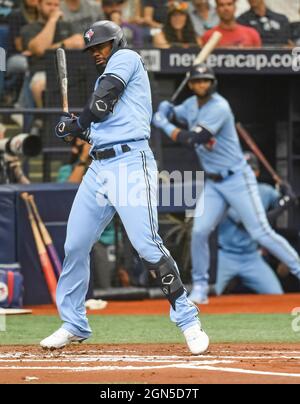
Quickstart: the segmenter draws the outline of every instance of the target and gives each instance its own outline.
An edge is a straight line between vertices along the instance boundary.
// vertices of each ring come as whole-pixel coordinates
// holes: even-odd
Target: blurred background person
[[[118,25],[122,28],[126,36],[127,41],[130,48],[135,48],[142,47],[143,45],[143,30],[138,26],[129,22],[127,22],[123,19],[123,15],[122,12],[118,11],[114,11],[109,15],[109,19]]]
[[[82,49],[84,45],[82,34],[74,34],[71,24],[63,20],[63,13],[60,7],[61,3],[60,0],[38,0],[38,10],[39,14],[38,21],[29,24],[22,28],[21,33],[23,44],[23,48],[27,50],[30,55],[29,62],[30,71],[31,75],[30,88],[32,92],[35,104],[38,108],[43,106],[43,94],[46,87],[45,58],[45,54],[47,50],[63,47],[67,49]]]
[[[144,24],[150,28],[159,28],[161,29],[167,20],[168,14],[168,7],[175,1],[163,0],[143,0],[144,14]]]
[[[58,171],[57,180],[58,183],[68,182],[75,183],[80,183],[91,161],[89,154],[90,148],[91,146],[86,142],[78,138],[72,142],[70,161],[69,163],[62,165]]]
[[[220,41],[218,47],[261,47],[262,42],[259,33],[254,29],[237,23],[235,16],[236,10],[236,4],[235,0],[216,0],[217,8],[217,12],[220,19],[220,24],[214,28],[206,32],[203,37],[203,43],[205,44],[209,39],[213,33],[217,31],[221,33],[223,36]]]
[[[9,27],[9,35],[10,41],[7,56],[7,70],[5,74],[5,81],[3,89],[3,95],[1,101],[2,106],[12,106],[18,99],[23,83],[24,77],[28,69],[27,55],[23,48],[21,37],[21,28],[28,24],[37,21],[38,16],[37,5],[39,0],[21,0],[20,7],[13,10],[8,17]]]
[[[282,46],[292,44],[291,37],[291,33],[289,20],[285,15],[277,13],[268,8],[264,0],[248,0],[250,6],[250,10],[241,15],[238,20],[239,23],[253,28],[259,32],[262,42],[264,46],[275,46],[273,45]]]
[[[96,21],[103,20],[104,16],[100,4],[92,0],[64,0],[61,5],[61,9],[64,17],[64,21],[71,23],[73,31],[77,33],[82,33],[90,26]]]
[[[20,7],[14,10],[11,14],[9,18],[10,34],[12,43],[11,46],[15,52],[24,52],[22,41],[21,34],[21,29],[26,25],[37,21],[38,17],[38,8],[37,8],[39,0],[20,0]]]
[[[189,14],[195,31],[198,36],[202,37],[206,31],[214,27],[219,24],[219,18],[216,11],[215,7],[211,6],[208,0],[191,0],[189,4]]]
[[[122,13],[125,6],[125,0],[102,0],[102,9],[104,14],[104,18],[107,19],[109,19],[109,17],[113,11],[114,12],[117,11]]]
[[[126,0],[123,7],[123,17],[126,22],[133,24],[142,25],[144,24],[144,20],[142,6],[141,1],[143,0]]]
[[[162,29],[159,33],[154,36],[153,41],[154,46],[158,48],[169,48],[175,46],[187,47],[194,46],[199,46],[201,43],[201,38],[197,36],[193,27],[188,11],[188,3],[184,2],[173,2],[169,7],[166,24],[165,22]]]
[[[230,282],[235,278],[239,278],[244,286],[256,293],[278,295],[283,294],[283,289],[274,271],[264,257],[258,243],[253,240],[241,222],[240,217],[234,209],[230,208],[219,227],[218,246],[219,244],[216,290],[217,295],[221,295],[226,289]],[[272,223],[284,212],[296,202],[294,195],[289,186],[284,185],[280,187],[280,191],[268,184],[259,182],[258,185],[259,194],[267,214],[268,220]],[[251,151],[244,154],[246,159],[258,179],[260,175],[260,165],[256,156]]]

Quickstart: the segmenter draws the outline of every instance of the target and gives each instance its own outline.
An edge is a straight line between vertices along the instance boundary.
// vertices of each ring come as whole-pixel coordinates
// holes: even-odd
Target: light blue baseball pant
[[[258,251],[246,254],[236,254],[222,250],[219,250],[218,257],[218,264],[216,286],[216,291],[217,295],[221,295],[224,291],[231,280],[236,277],[239,277],[244,285],[253,291],[259,294],[264,294],[279,295],[283,294],[283,290],[279,281],[272,269],[263,258]]]
[[[118,213],[126,230],[132,244],[142,258],[150,263],[157,264],[163,256],[170,257],[169,252],[164,246],[158,232],[157,195],[157,169],[155,161],[147,141],[130,143],[131,151],[123,154],[120,145],[114,147],[117,154],[115,158],[99,161],[93,161],[80,186],[74,201],[68,221],[63,270],[57,288],[57,304],[60,316],[64,323],[62,327],[75,335],[85,338],[90,336],[91,332],[86,315],[85,300],[88,288],[90,272],[90,259],[89,254],[93,245],[113,218],[114,214]],[[185,291],[175,302],[176,312],[171,306],[170,313],[171,320],[183,330],[197,323],[198,310],[187,298]]]
[[[198,216],[197,211],[202,210],[202,201],[197,204],[192,234],[192,276],[193,284],[198,284],[204,286],[208,284],[209,276],[209,266],[210,256],[208,240],[210,235],[221,221],[230,205],[239,215],[244,226],[252,238],[265,248],[281,262],[283,262],[298,279],[300,279],[300,259],[297,253],[284,238],[277,234],[271,227],[268,222],[265,210],[260,197],[256,178],[250,166],[246,166],[245,168],[228,177],[223,181],[218,183],[208,180],[205,185],[204,194],[204,213]]]

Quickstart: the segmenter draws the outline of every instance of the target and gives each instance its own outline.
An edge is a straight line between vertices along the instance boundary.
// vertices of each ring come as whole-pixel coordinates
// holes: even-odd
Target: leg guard
[[[166,297],[168,299],[174,310],[176,310],[175,305],[176,300],[184,293],[184,288],[175,262],[172,257],[162,257],[158,263],[154,264],[148,262],[144,260],[142,260],[144,264],[154,278],[159,280],[161,289]]]

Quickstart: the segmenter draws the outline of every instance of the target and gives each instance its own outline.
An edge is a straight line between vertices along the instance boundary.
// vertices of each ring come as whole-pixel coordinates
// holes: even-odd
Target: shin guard
[[[172,306],[174,310],[176,310],[175,303],[178,298],[184,293],[184,288],[181,280],[180,275],[175,262],[172,257],[162,257],[158,263],[154,264],[148,262],[144,260],[142,260],[144,264],[154,278],[159,280],[160,286],[164,294],[169,301]]]

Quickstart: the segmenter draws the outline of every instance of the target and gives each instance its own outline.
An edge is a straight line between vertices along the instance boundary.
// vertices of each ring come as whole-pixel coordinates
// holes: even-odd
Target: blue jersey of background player
[[[263,258],[257,242],[253,240],[241,223],[241,219],[235,210],[231,208],[227,211],[227,215],[221,223],[218,230],[218,244],[219,246],[216,291],[217,295],[222,294],[231,280],[238,276],[245,286],[258,293],[263,294],[282,294],[283,292],[281,285],[273,270]],[[259,183],[258,186],[261,199],[268,216],[273,221],[294,202],[285,188],[281,190],[283,194],[280,194],[278,190],[270,185],[263,183]],[[258,178],[260,173],[258,160],[254,154],[246,152],[245,156],[247,160]]]
[[[195,95],[189,98],[179,106],[175,106],[166,101],[162,102],[153,120],[154,125],[162,130],[175,141],[195,149],[206,172],[207,179],[203,196],[204,200],[204,213],[200,217],[203,204],[202,200],[197,204],[192,235],[192,273],[193,289],[189,298],[196,303],[208,303],[209,257],[209,236],[220,222],[229,207],[233,207],[239,215],[244,226],[253,239],[268,250],[282,262],[300,279],[300,258],[296,251],[291,247],[287,241],[273,231],[268,222],[258,189],[255,175],[245,160],[242,153],[234,123],[234,118],[229,105],[225,99],[216,92],[216,79],[213,71],[204,65],[199,65],[192,68],[189,75],[188,85]],[[180,124],[186,124],[188,129],[180,129]]]
[[[99,21],[84,33],[86,48],[94,56],[100,76],[96,83],[94,91],[79,118],[69,114],[62,116],[56,127],[56,136],[67,140],[75,136],[89,141],[92,145],[91,157],[93,161],[82,181],[74,201],[68,221],[63,270],[57,287],[57,305],[63,324],[61,328],[40,343],[43,348],[60,348],[73,341],[81,341],[89,337],[91,333],[85,310],[85,301],[89,280],[89,255],[92,247],[117,212],[121,219],[130,240],[146,267],[159,282],[162,290],[171,305],[170,312],[171,319],[182,330],[189,348],[194,355],[207,351],[209,340],[199,322],[197,308],[188,299],[176,264],[165,247],[158,233],[158,222],[156,193],[157,183],[157,169],[153,154],[148,143],[152,115],[150,83],[141,57],[135,52],[126,48],[126,40],[120,27],[109,21]]]

